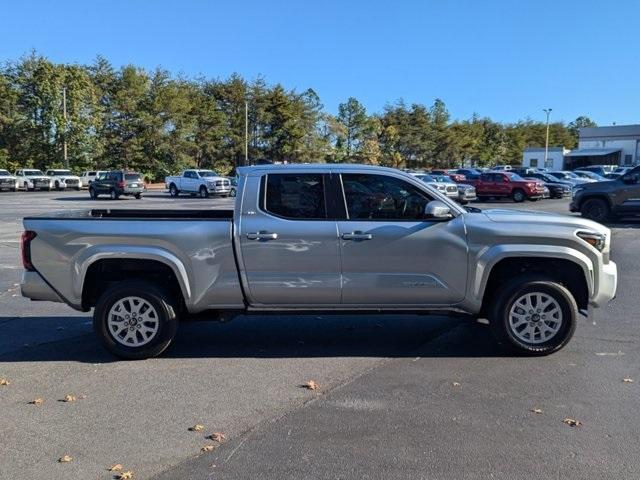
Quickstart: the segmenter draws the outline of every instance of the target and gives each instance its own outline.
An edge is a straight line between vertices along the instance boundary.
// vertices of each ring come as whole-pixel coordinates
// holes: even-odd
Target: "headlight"
[[[576,235],[595,248],[599,251],[601,251],[604,249],[606,242],[606,236],[603,234],[593,232],[579,231]]]

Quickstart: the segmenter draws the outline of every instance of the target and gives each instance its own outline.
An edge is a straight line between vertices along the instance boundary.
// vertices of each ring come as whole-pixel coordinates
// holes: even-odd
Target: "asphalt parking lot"
[[[143,200],[90,201],[85,191],[0,193],[0,376],[11,383],[0,387],[0,479],[111,479],[110,465],[121,464],[141,479],[352,478],[418,479],[557,478],[640,479],[640,423],[637,412],[640,389],[640,328],[637,301],[640,272],[638,222],[613,225],[612,257],[619,267],[619,297],[581,322],[572,342],[560,352],[545,358],[514,358],[494,344],[485,324],[456,319],[404,315],[329,317],[270,316],[241,318],[229,323],[189,322],[182,325],[176,343],[160,358],[136,362],[117,361],[103,350],[91,332],[91,317],[59,304],[31,302],[19,296],[19,238],[23,216],[63,209],[108,208],[230,208],[234,199],[171,198],[163,192],[149,193]],[[523,208],[568,214],[568,200],[547,200],[515,205],[509,201],[473,205],[478,207]],[[215,431],[226,434],[222,444],[204,438]],[[320,385],[314,392],[299,387],[311,378]],[[571,427],[561,422],[566,416],[581,421],[582,427]],[[196,423],[205,426],[201,433],[187,430]],[[68,464],[56,461],[65,454],[74,457]],[[213,452],[201,453],[203,445],[215,445]],[[65,395],[75,395],[76,402],[61,402]],[[36,398],[44,399],[41,405],[28,404]]]

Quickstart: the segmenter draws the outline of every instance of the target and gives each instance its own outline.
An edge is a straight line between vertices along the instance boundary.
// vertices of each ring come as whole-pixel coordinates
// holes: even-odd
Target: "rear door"
[[[340,274],[339,251],[336,220],[327,198],[329,172],[314,172],[258,173],[246,177],[244,192],[259,191],[258,199],[249,204],[242,198],[239,232],[241,273],[248,288],[247,296],[251,305],[276,306],[308,306],[337,305],[340,301]]]
[[[433,199],[429,193],[403,177],[390,174],[354,173],[341,173],[347,217],[337,222],[340,238],[342,273],[342,304],[355,307],[403,307],[453,304],[464,299],[467,277],[467,245],[462,215],[443,221],[424,219],[425,205]]]

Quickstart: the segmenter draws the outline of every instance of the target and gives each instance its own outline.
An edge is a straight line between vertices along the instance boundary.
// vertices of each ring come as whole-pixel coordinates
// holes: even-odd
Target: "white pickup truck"
[[[195,169],[183,171],[180,176],[169,176],[165,178],[165,184],[171,196],[176,197],[181,193],[196,194],[203,198],[207,198],[211,195],[217,195],[223,197],[229,196],[231,189],[231,183],[229,179],[218,175],[217,173],[211,170]]]

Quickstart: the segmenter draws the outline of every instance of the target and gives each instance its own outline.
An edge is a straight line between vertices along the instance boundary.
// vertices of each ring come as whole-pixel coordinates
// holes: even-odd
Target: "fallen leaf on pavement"
[[[221,443],[226,439],[226,435],[222,433],[218,432],[214,432],[216,433],[211,434],[208,438],[217,442]]]
[[[116,479],[121,480],[125,480],[132,479],[133,477],[133,472],[131,471],[126,471],[122,473],[118,475],[117,475]]]
[[[562,422],[572,427],[581,427],[582,425],[583,424],[579,421],[571,418],[565,418]]]
[[[543,413],[542,409],[538,408],[534,408],[530,409],[530,412],[537,414],[541,414]]]
[[[10,383],[8,379],[4,378],[0,378],[0,386],[6,386],[10,385]]]
[[[69,394],[67,396],[66,394],[64,398],[62,401],[66,403],[75,402],[77,399],[77,397],[73,395]]]
[[[202,453],[203,452],[209,452],[214,450],[214,446],[212,445],[206,445],[201,448]]]
[[[313,380],[309,380],[302,386],[310,390],[315,390],[318,388],[318,384]]]
[[[119,471],[123,469],[123,465],[119,464],[115,464],[108,468],[108,471],[114,472],[115,471]]]
[[[65,455],[58,459],[59,464],[60,463],[67,463],[72,461],[73,459],[74,458],[68,455]]]
[[[196,424],[188,429],[190,431],[199,432],[204,430],[204,426],[200,424]]]
[[[635,381],[631,378],[624,378],[623,381],[625,383],[632,383]]]
[[[29,402],[28,403],[33,405],[40,406],[44,403],[43,399],[41,398],[37,398]]]

